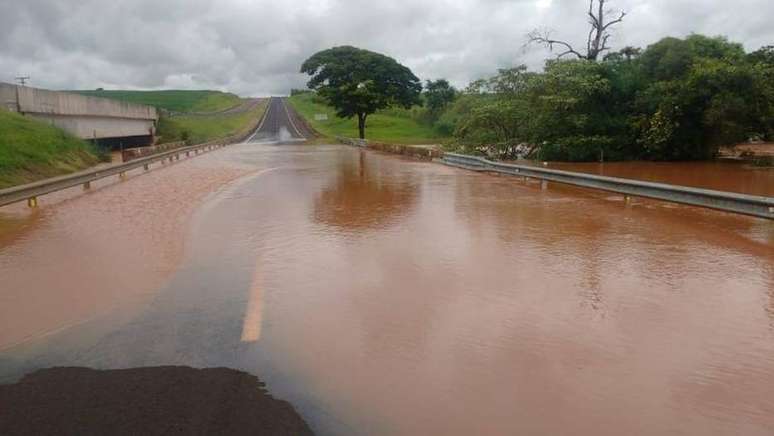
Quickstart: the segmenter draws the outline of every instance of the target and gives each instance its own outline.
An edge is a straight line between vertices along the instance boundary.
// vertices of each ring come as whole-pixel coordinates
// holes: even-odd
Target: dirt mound
[[[159,435],[163,434],[190,435],[220,434],[227,435],[299,435],[312,434],[311,430],[290,404],[270,396],[259,379],[246,373],[228,369],[207,369],[199,370],[183,367],[151,368],[103,371],[81,368],[56,368],[41,370],[26,376],[17,384],[0,386],[0,434],[5,435]]]

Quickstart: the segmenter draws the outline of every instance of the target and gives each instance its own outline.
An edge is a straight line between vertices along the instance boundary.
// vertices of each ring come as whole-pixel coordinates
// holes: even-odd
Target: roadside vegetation
[[[161,138],[161,142],[169,142],[186,141],[192,144],[206,142],[211,140],[225,137],[242,131],[262,116],[267,107],[268,100],[264,100],[249,111],[223,114],[214,114],[205,116],[199,115],[178,115],[174,116],[162,115],[159,123],[158,134]]]
[[[472,83],[440,117],[441,122],[453,125],[456,146],[467,151],[477,151],[508,158],[523,154],[546,160],[586,161],[605,160],[694,160],[712,158],[721,146],[732,145],[749,140],[774,140],[774,49],[767,47],[747,55],[741,45],[723,38],[692,35],[684,39],[665,38],[643,50],[631,47],[607,54],[602,61],[556,59],[548,61],[543,72],[530,72],[524,66],[500,71],[490,78]]]
[[[699,160],[713,157],[721,146],[731,146],[746,140],[774,140],[774,47],[766,47],[748,54],[741,45],[721,36],[711,37],[693,34],[685,38],[664,38],[645,48],[626,47],[617,51],[611,51],[612,30],[624,22],[627,13],[608,8],[612,0],[590,0],[588,12],[589,32],[573,40],[586,39],[585,48],[579,49],[569,40],[555,39],[550,32],[535,30],[528,36],[528,44],[543,45],[557,54],[557,58],[547,61],[542,71],[529,71],[526,66],[500,70],[497,74],[470,84],[438,119],[442,126],[453,129],[456,149],[506,158],[524,156],[548,160],[574,161],[617,160]]]
[[[153,106],[167,111],[183,113],[198,112],[216,112],[229,109],[240,104],[241,100],[237,95],[215,91],[197,91],[175,90],[153,91],[126,91],[104,90],[97,90],[93,91],[74,91],[79,94],[88,96],[106,98]]]
[[[542,45],[557,54],[539,71],[531,71],[524,65],[499,71],[486,78],[472,82],[462,91],[455,90],[446,80],[427,81],[423,88],[411,71],[386,56],[350,47],[339,47],[320,52],[305,62],[300,71],[311,76],[307,93],[297,91],[290,101],[322,135],[363,136],[367,127],[369,139],[403,143],[443,142],[447,149],[505,159],[526,158],[561,161],[648,160],[700,160],[715,157],[720,148],[748,141],[774,141],[774,45],[747,53],[742,45],[721,36],[712,37],[696,34],[683,38],[666,37],[643,49],[632,46],[612,51],[613,29],[623,24],[627,13],[609,8],[610,0],[590,0],[587,18],[591,29],[571,40],[555,39],[551,32],[535,30],[528,35],[527,45]],[[573,40],[585,40],[584,49],[576,49]],[[328,121],[315,120],[316,114],[327,114]]]
[[[436,144],[448,139],[430,124],[422,122],[420,113],[423,108],[415,106],[411,109],[397,108],[393,107],[377,111],[367,119],[367,137],[372,140],[406,145],[417,144]],[[290,104],[321,134],[331,138],[338,136],[355,138],[359,136],[357,119],[341,117],[336,114],[336,110],[327,104],[323,98],[313,92],[296,92],[289,99]],[[324,115],[328,118],[324,120],[316,119],[316,115]]]
[[[391,107],[409,109],[420,102],[422,86],[419,80],[410,70],[392,58],[379,53],[350,46],[340,46],[318,52],[304,62],[300,72],[311,76],[307,86],[323,99],[330,106],[335,109],[338,118],[357,118],[358,138],[365,139],[367,118],[378,111]]]
[[[91,144],[81,140],[55,127],[0,108],[0,189],[72,172],[90,167],[98,163],[103,155]]]

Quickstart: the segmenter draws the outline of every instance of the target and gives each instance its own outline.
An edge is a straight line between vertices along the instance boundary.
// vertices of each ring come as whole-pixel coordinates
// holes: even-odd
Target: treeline
[[[475,150],[505,158],[524,155],[545,160],[579,161],[645,159],[654,160],[690,160],[711,158],[720,147],[750,140],[774,140],[774,46],[765,47],[752,53],[746,53],[742,45],[723,38],[692,35],[684,39],[666,38],[642,50],[630,47],[609,54],[600,61],[578,60],[548,60],[543,72],[531,72],[524,66],[503,70],[491,78],[475,81],[463,91],[457,92],[445,81],[428,82],[423,93],[425,108],[414,113],[443,133],[453,136],[455,146],[469,152]]]

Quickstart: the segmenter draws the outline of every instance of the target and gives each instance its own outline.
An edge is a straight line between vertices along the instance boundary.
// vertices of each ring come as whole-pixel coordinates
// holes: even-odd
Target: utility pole
[[[17,112],[21,114],[23,114],[21,105],[19,88],[17,85],[16,90],[16,96]],[[20,83],[21,87],[25,87],[26,83],[30,80],[30,76],[22,76],[14,78]]]

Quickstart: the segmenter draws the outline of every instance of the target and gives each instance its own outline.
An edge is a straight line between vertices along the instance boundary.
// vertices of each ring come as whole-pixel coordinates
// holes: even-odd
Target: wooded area
[[[555,59],[547,61],[544,72],[531,72],[524,66],[501,70],[493,77],[473,82],[433,121],[436,127],[454,135],[456,147],[480,150],[507,158],[526,153],[541,159],[577,161],[645,159],[654,160],[690,160],[711,158],[720,147],[750,140],[774,140],[774,47],[769,46],[748,54],[741,45],[722,37],[709,37],[695,34],[683,39],[665,38],[643,50],[631,47],[609,53],[600,62],[584,59]]]

